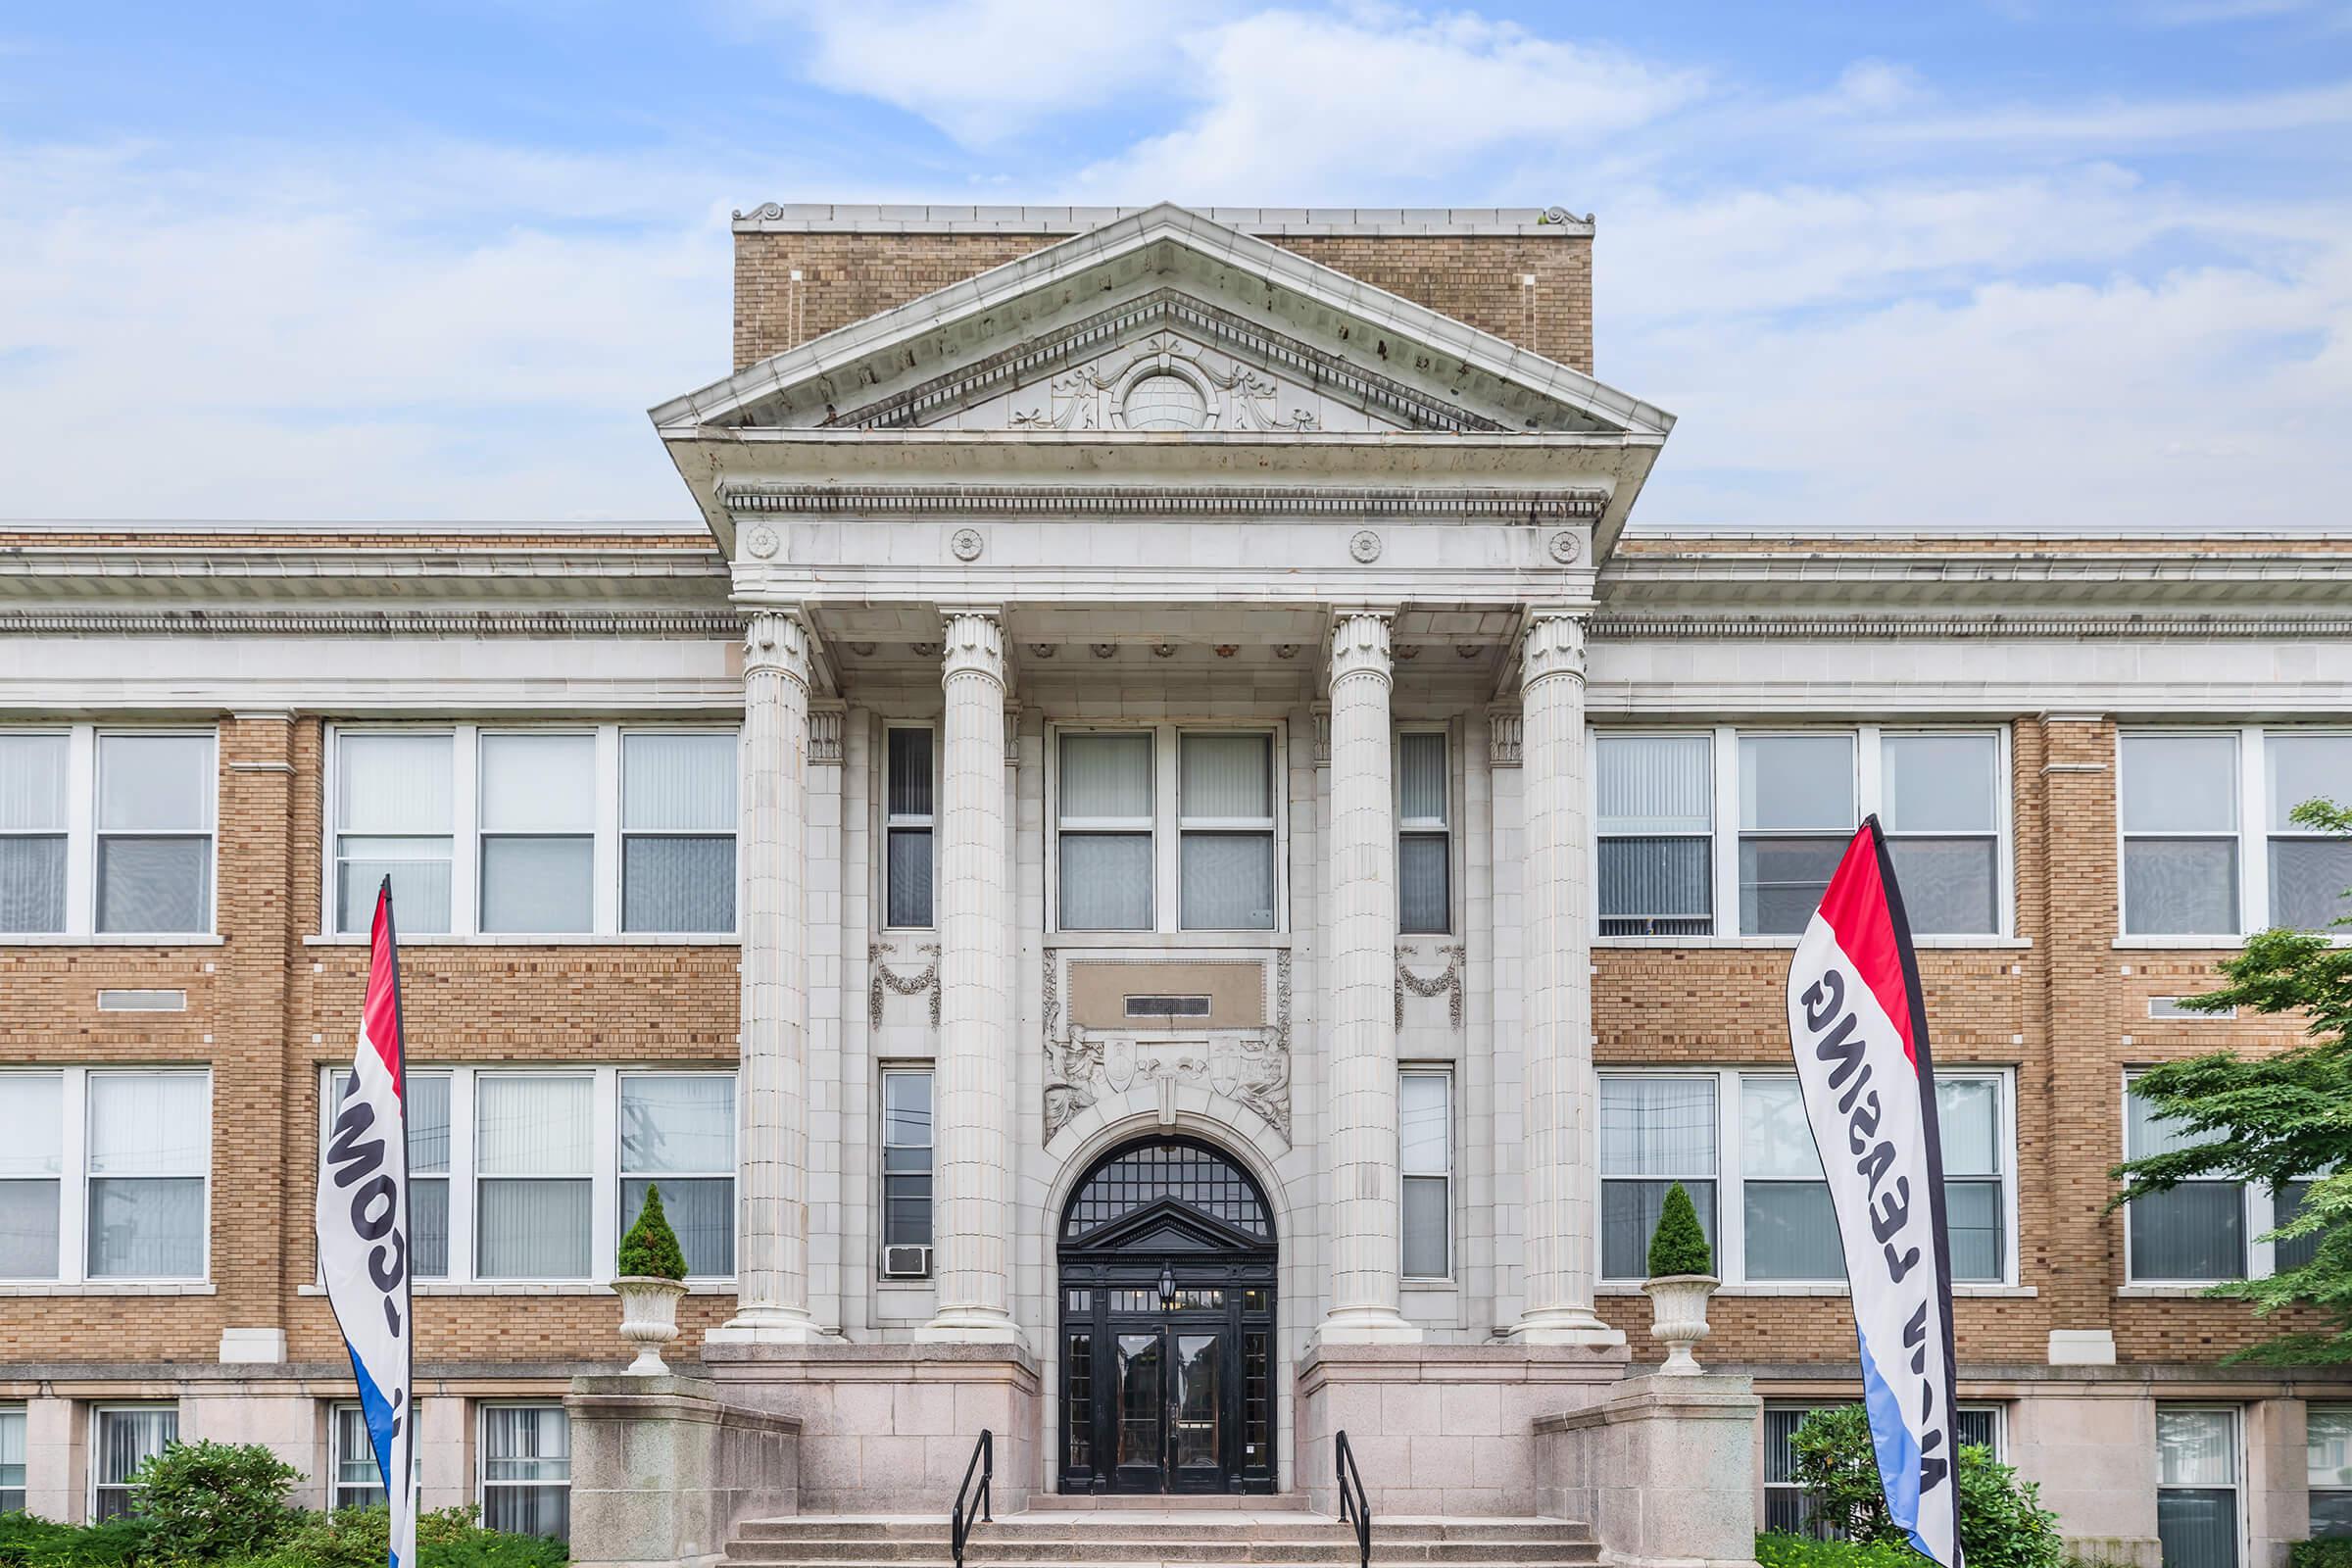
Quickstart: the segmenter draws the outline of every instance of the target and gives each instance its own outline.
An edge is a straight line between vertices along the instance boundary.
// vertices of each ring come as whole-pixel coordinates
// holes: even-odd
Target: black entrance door
[[[1112,1152],[1082,1180],[1063,1219],[1061,1251],[1062,1491],[1147,1494],[1270,1492],[1274,1485],[1271,1386],[1276,1250],[1268,1210],[1253,1181],[1226,1155],[1194,1139],[1154,1138]]]

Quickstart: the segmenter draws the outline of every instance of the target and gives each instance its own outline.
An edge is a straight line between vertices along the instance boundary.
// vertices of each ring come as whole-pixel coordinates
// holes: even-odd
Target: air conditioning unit
[[[931,1248],[924,1246],[889,1246],[884,1248],[883,1262],[883,1275],[887,1278],[927,1278],[931,1270]]]

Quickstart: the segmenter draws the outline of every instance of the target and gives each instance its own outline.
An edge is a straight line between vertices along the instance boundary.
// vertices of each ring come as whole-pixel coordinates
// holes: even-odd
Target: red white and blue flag
[[[370,965],[352,1075],[329,1111],[317,1199],[317,1232],[320,1270],[328,1298],[347,1344],[367,1427],[391,1507],[388,1568],[407,1568],[415,1562],[416,1501],[412,1489],[415,1431],[405,1090],[406,1067],[389,877],[379,891],[372,923]]]
[[[1886,1502],[1917,1549],[1946,1568],[1960,1568],[1954,1407],[1955,1380],[1949,1258],[1935,1081],[1915,952],[1892,866],[1875,815],[1854,835],[1795,953],[1787,989],[1789,1028],[1806,1110],[1838,1216],[1858,1336],[1865,1401]]]

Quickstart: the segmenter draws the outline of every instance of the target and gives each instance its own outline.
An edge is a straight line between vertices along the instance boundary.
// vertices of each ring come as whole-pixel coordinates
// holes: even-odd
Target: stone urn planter
[[[624,1311],[619,1333],[624,1342],[636,1348],[636,1357],[625,1370],[631,1375],[664,1375],[669,1371],[659,1350],[677,1336],[676,1313],[678,1299],[686,1294],[686,1287],[678,1281],[655,1276],[633,1275],[613,1279],[612,1288],[621,1300]]]
[[[1697,1375],[1703,1370],[1692,1355],[1692,1347],[1708,1336],[1707,1299],[1721,1282],[1715,1277],[1704,1273],[1650,1277],[1642,1287],[1653,1302],[1652,1336],[1669,1349],[1658,1371],[1665,1375]]]

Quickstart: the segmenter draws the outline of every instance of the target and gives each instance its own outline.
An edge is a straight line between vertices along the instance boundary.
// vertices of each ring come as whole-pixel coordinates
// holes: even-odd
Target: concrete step
[[[1259,1518],[1181,1518],[1045,1513],[1008,1514],[973,1527],[1000,1540],[1036,1542],[1196,1541],[1353,1541],[1353,1528],[1329,1517],[1299,1512]],[[1591,1539],[1588,1528],[1577,1521],[1471,1516],[1437,1518],[1398,1515],[1376,1517],[1375,1539],[1390,1542],[1581,1542]],[[949,1538],[949,1522],[937,1516],[810,1516],[747,1521],[738,1528],[743,1539],[755,1541],[943,1541]]]
[[[1176,1564],[1344,1564],[1358,1560],[1353,1536],[1322,1541],[1220,1541],[1040,1538],[1026,1534],[994,1538],[985,1525],[966,1542],[965,1562],[1004,1565],[1041,1563],[1111,1565],[1143,1561]],[[840,1568],[849,1564],[938,1562],[948,1551],[948,1542],[943,1538],[736,1541],[727,1547],[730,1562],[768,1568]],[[1587,1564],[1598,1561],[1597,1545],[1588,1540],[1532,1538],[1496,1540],[1383,1540],[1376,1530],[1372,1555],[1377,1564]]]
[[[1273,1494],[1157,1494],[1126,1495],[1044,1493],[1032,1495],[1028,1507],[1031,1512],[1080,1511],[1084,1512],[1236,1511],[1251,1513],[1275,1511],[1306,1512],[1307,1500],[1303,1493]]]

